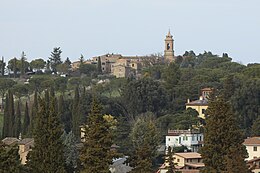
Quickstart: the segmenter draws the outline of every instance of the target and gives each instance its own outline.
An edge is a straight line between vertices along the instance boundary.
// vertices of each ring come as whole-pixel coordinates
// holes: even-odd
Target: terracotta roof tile
[[[201,158],[201,155],[199,153],[195,152],[186,152],[182,153],[176,153],[174,154],[187,159],[196,158]]]
[[[260,145],[260,137],[253,137],[245,139],[243,144],[246,145]]]

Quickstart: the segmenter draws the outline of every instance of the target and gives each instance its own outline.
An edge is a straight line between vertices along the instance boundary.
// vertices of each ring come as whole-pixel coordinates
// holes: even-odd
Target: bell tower
[[[164,57],[164,61],[167,63],[174,61],[174,54],[173,45],[174,47],[173,42],[174,42],[173,37],[170,32],[170,29],[167,35],[166,34],[165,44]]]

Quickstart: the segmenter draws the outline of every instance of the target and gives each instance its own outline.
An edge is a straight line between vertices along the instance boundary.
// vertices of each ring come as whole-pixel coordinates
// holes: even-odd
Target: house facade
[[[249,157],[245,160],[250,160],[255,159],[260,157],[260,137],[252,137],[245,139],[243,144],[245,145],[247,150],[248,154]]]
[[[170,147],[168,146],[175,147],[186,146],[188,149],[194,152],[197,152],[200,147],[202,147],[203,141],[203,134],[201,133],[197,130],[168,130],[168,133],[166,137],[166,148]]]

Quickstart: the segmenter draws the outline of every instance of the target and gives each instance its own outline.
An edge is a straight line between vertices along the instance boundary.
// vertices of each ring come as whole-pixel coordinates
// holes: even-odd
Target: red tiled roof
[[[260,145],[260,137],[252,137],[245,139],[243,144],[246,145]]]
[[[174,154],[187,159],[197,158],[201,158],[201,154],[200,154],[196,152],[186,152],[182,153],[176,153]]]

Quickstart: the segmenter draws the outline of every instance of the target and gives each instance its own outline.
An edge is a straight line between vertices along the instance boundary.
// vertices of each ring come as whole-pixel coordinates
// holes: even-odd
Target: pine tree
[[[46,173],[65,173],[65,161],[63,153],[64,153],[64,146],[62,142],[61,136],[63,131],[62,130],[56,108],[56,103],[55,105],[56,99],[52,97],[50,98],[45,98],[44,100],[40,99],[39,102],[39,110],[37,113],[37,120],[35,125],[34,138],[35,143],[34,147],[30,153],[29,158],[28,165],[30,172],[35,173],[43,172]],[[44,96],[48,96],[47,92]],[[46,102],[49,101],[49,103]]]
[[[241,131],[238,126],[234,115],[230,107],[229,103],[225,101],[222,97],[212,97],[210,100],[208,109],[207,110],[207,114],[210,116],[206,120],[205,132],[204,141],[204,145],[200,151],[205,164],[205,168],[202,172],[210,172],[214,173],[223,172],[235,173],[240,172],[246,173],[248,170],[246,164],[244,160],[247,154],[245,147],[242,143],[243,143],[243,136]]]
[[[25,135],[29,132],[28,131],[30,124],[30,119],[29,114],[28,103],[26,102],[25,106],[24,119],[22,131],[23,131],[23,135]]]
[[[17,104],[16,113],[15,111],[15,116],[14,131],[14,137],[17,137],[18,138],[20,133],[22,132],[21,123],[21,112],[20,105],[20,101],[18,101]]]
[[[85,139],[84,145],[81,151],[80,158],[83,168],[82,172],[85,173],[92,173],[96,172],[101,173],[109,173],[109,166],[112,162],[113,154],[111,150],[111,145],[113,144],[112,135],[110,127],[110,124],[106,121],[101,113],[102,108],[100,104],[99,105],[95,99],[94,99],[92,103],[92,106],[90,114],[89,114],[87,123],[84,127],[85,136],[84,137],[84,141]]]
[[[156,156],[157,148],[157,147],[159,143],[159,138],[158,131],[152,116],[148,114],[146,115],[142,115],[144,116],[138,118],[134,124],[133,128],[130,135],[132,140],[133,148],[133,150],[128,160],[129,163],[131,167],[133,167],[131,173],[148,173],[153,172],[153,162]]]
[[[53,50],[53,52],[51,52],[51,57],[49,59],[50,64],[53,72],[56,74],[57,72],[57,66],[60,64],[62,64],[61,58],[61,54],[62,52],[60,48],[61,47],[55,47]]]

